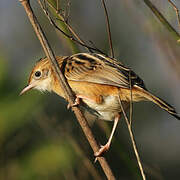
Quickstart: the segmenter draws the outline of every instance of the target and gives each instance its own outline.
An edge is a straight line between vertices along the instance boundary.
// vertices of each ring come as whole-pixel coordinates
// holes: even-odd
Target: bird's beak
[[[21,96],[22,95],[26,92],[30,90],[35,87],[35,84],[33,83],[28,85],[20,92],[19,96],[20,95]]]

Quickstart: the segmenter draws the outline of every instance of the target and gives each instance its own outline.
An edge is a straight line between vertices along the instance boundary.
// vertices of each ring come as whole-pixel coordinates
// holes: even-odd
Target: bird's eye
[[[36,71],[34,75],[35,75],[36,78],[40,78],[41,76],[41,71]]]

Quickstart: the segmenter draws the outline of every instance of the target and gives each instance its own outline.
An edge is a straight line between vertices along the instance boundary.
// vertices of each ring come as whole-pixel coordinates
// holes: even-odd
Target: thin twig
[[[67,27],[72,34],[72,36],[73,34],[76,39],[77,37],[77,40],[83,44],[86,44],[84,42],[77,34],[73,29],[69,23],[68,24],[67,19],[65,19],[63,15],[59,13],[61,12],[58,10],[57,12],[57,9],[48,1],[50,0],[46,0],[46,1],[51,8],[56,11],[56,13],[60,20],[63,21],[63,22]]]
[[[131,69],[129,72],[129,77],[130,91],[130,116],[129,121],[131,127],[132,124],[132,120],[133,106],[133,100],[132,91],[132,87],[131,74]]]
[[[65,23],[65,24],[71,32],[71,33],[74,32],[73,35],[70,35],[65,32],[60,28],[56,25],[56,24],[52,19],[50,16],[50,15],[46,8],[42,5],[41,0],[38,0],[38,1],[40,5],[47,17],[50,23],[58,30],[66,37],[71,40],[84,47],[85,47],[91,52],[95,51],[100,53],[106,55],[104,52],[99,49],[91,47],[91,46],[86,45],[77,35],[72,29],[70,25],[62,19],[61,21],[64,23]],[[78,39],[75,39],[73,36],[74,35],[76,34],[76,38],[78,37]]]
[[[133,133],[131,124],[130,123],[128,119],[123,106],[122,103],[120,96],[120,91],[119,93],[119,100],[122,111],[123,114],[127,125],[130,136],[134,151],[139,167],[143,180],[146,180],[146,178],[143,167],[141,161],[137,148]]]
[[[108,12],[106,7],[105,0],[101,0],[102,2],[105,13],[106,18],[106,22],[108,35],[109,45],[110,47],[111,57],[114,58],[114,53],[112,41],[112,37],[111,32],[109,19]]]
[[[59,10],[59,0],[56,0],[56,9],[58,13]]]
[[[69,25],[68,21],[69,21],[69,17],[70,17],[70,0],[66,0],[65,13],[64,13],[64,20]],[[75,31],[73,30],[73,31]],[[76,33],[74,32],[74,33]]]
[[[179,44],[180,39],[180,35],[170,24],[158,9],[153,4],[150,0],[143,0],[146,5],[147,5],[160,21],[169,31],[170,32],[171,32],[174,37]]]
[[[57,11],[55,7],[48,1],[50,0],[46,0],[48,4],[52,9],[56,11],[57,15],[59,18],[58,20],[61,20],[65,25],[68,29],[69,31],[72,35],[71,37],[74,37],[70,40],[74,41],[80,45],[86,48],[89,52],[93,52],[93,50],[97,52],[103,53],[104,54],[102,51],[97,48],[96,49],[87,45],[74,30],[70,24],[68,23],[68,19],[64,19],[66,18],[61,14],[60,15],[60,11]]]
[[[178,24],[180,29],[180,16],[179,11],[176,5],[170,0],[168,0],[169,2],[173,7],[176,13]]]
[[[57,77],[65,96],[70,104],[73,104],[74,102],[75,97],[74,97],[70,87],[69,86],[64,76],[60,70],[57,62],[53,52],[42,30],[41,26],[40,26],[36,17],[34,14],[32,9],[29,3],[29,0],[19,0],[19,1],[23,6],[34,29],[36,33],[36,34],[40,41],[45,53],[48,58]],[[72,107],[72,109],[74,112],[76,116],[78,121],[82,128],[84,133],[92,148],[94,152],[96,152],[100,149],[99,148],[90,128],[89,127],[87,122],[84,116],[78,107]],[[106,160],[104,157],[98,157],[98,160],[105,174],[108,179],[115,179],[111,169]]]

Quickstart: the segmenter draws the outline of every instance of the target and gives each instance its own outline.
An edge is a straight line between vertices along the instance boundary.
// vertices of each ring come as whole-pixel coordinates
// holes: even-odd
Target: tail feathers
[[[151,101],[158,105],[158,106],[166,111],[173,116],[179,120],[180,120],[180,117],[177,113],[173,107],[163,100],[153,95],[147,91],[143,89],[138,87],[138,88],[146,99]]]
[[[180,120],[180,116],[179,116],[174,108],[166,102],[159,98],[151,94],[152,100],[154,103],[155,103],[161,108],[165,110],[170,114],[179,120]]]
[[[174,111],[175,113],[174,114],[170,113],[170,114],[179,120],[180,120],[180,116],[176,113],[176,111]]]

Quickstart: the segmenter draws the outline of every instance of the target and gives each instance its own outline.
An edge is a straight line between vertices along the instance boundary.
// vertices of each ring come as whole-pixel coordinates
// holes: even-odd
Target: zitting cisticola
[[[138,77],[133,71],[114,59],[105,56],[101,54],[91,53],[80,53],[70,56],[56,57],[60,68],[64,74],[72,90],[76,95],[76,105],[79,101],[81,99],[84,104],[94,111],[95,114],[101,119],[110,121],[114,121],[114,125],[112,130],[111,135],[106,145],[101,147],[99,151],[94,155],[99,156],[110,147],[111,141],[116,127],[122,111],[121,106],[121,101],[124,108],[128,107],[130,103],[132,96],[132,101],[136,102],[144,100],[148,100],[153,102],[166,111],[178,119],[180,118],[173,107],[168,104],[164,101],[148,92],[144,84],[143,80]],[[44,58],[37,62],[30,75],[29,79],[28,86],[23,89],[20,94],[22,94],[27,91],[31,89],[37,89],[41,91],[52,91],[56,93],[60,96],[65,97],[59,83],[48,59]]]

